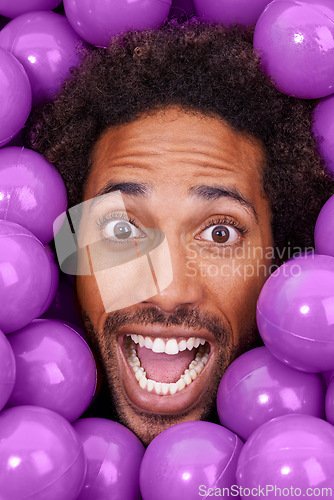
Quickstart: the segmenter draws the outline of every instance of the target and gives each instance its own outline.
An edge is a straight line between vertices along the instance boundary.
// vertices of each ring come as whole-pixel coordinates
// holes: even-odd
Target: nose
[[[170,256],[171,260],[173,275],[171,283],[157,294],[142,302],[143,303],[156,306],[166,312],[171,312],[179,306],[184,305],[193,306],[198,304],[203,300],[204,291],[199,274],[194,266],[189,265],[189,257],[187,253],[186,246],[181,244],[178,239],[172,243],[170,238],[168,238]]]

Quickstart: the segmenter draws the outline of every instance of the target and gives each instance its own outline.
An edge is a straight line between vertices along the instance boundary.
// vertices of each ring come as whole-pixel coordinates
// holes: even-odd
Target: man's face
[[[77,292],[93,347],[99,357],[120,420],[132,430],[147,444],[161,431],[173,424],[188,420],[207,419],[214,408],[218,384],[227,366],[253,342],[257,335],[255,319],[256,301],[273,259],[265,250],[273,246],[269,204],[262,190],[261,173],[265,159],[263,148],[257,140],[236,132],[217,118],[187,113],[176,106],[109,130],[96,142],[83,202],[113,189],[121,192],[122,206],[113,208],[99,223],[102,238],[117,240],[145,238],[146,228],[155,228],[166,234],[174,278],[167,288],[141,302],[106,314],[95,275],[77,277]]]

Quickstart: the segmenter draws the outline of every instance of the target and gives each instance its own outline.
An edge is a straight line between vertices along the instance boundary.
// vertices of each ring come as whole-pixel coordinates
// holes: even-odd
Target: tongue
[[[140,360],[142,366],[146,372],[146,378],[154,380],[157,382],[161,382],[170,383],[177,382],[185,370],[194,359],[195,357],[196,349],[189,350],[187,349],[177,354],[171,355],[164,353],[156,353],[151,350],[144,347],[137,346],[137,354]]]

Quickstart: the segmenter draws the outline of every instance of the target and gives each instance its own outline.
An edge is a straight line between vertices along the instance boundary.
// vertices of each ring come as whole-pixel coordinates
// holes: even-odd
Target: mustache
[[[178,326],[195,330],[206,330],[213,335],[215,339],[222,343],[227,343],[232,334],[232,330],[229,323],[225,323],[219,318],[213,314],[207,312],[203,312],[196,308],[182,305],[176,308],[172,313],[168,314],[152,306],[131,311],[121,310],[109,313],[104,325],[103,334],[114,333],[122,327],[129,325],[141,325],[145,326],[156,325],[160,325],[166,328],[173,326]]]

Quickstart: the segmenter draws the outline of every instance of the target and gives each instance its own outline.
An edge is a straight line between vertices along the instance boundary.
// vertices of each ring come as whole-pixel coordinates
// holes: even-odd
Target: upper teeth
[[[145,337],[141,335],[131,334],[131,338],[135,344],[139,344],[140,347],[144,347],[150,349],[154,352],[159,353],[164,353],[172,355],[177,353],[186,349],[191,350],[198,347],[200,344],[203,345],[205,344],[205,340],[201,338],[192,337],[187,340],[182,340],[178,341],[174,338],[170,339],[165,342],[163,338],[155,338],[153,341],[151,337]]]
[[[182,390],[193,382],[201,372],[208,361],[210,347],[208,343],[205,343],[199,347],[195,357],[190,363],[188,367],[176,382],[172,383],[167,383],[147,378],[145,370],[142,366],[136,350],[134,342],[133,342],[128,335],[124,345],[125,353],[128,363],[132,369],[137,380],[141,388],[150,392],[152,391],[159,395],[172,395]]]

